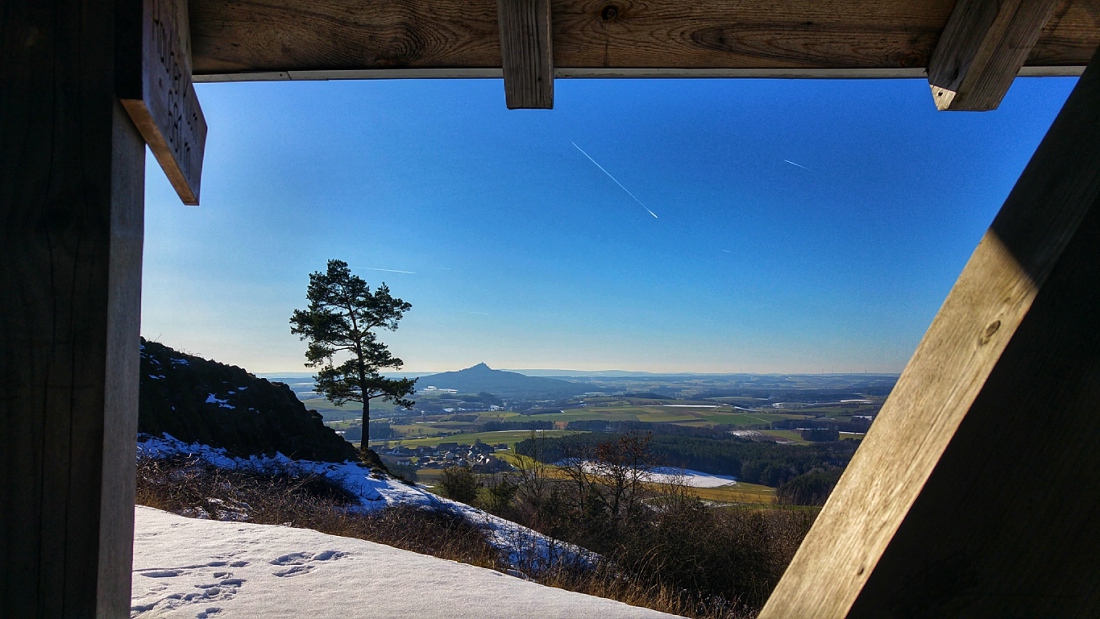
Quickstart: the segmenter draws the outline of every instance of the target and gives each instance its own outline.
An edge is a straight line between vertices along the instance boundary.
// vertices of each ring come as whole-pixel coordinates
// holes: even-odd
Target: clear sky
[[[556,80],[554,111],[507,111],[500,80],[354,81],[196,85],[209,126],[200,207],[182,207],[153,158],[148,156],[142,333],[167,345],[260,372],[303,371],[305,344],[289,333],[292,310],[304,307],[308,275],[338,257],[373,286],[383,282],[413,306],[396,332],[382,336],[409,371],[453,370],[483,361],[495,368],[547,368],[706,372],[900,372],[957,276],[1074,84],[1075,78],[1020,78],[994,113],[939,113],[923,80]]]

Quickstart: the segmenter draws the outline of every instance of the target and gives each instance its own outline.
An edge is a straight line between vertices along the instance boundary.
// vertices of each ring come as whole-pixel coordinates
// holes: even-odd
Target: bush
[[[442,495],[453,500],[471,505],[477,501],[479,489],[482,487],[482,483],[468,466],[459,467],[456,466],[443,470],[438,485]]]

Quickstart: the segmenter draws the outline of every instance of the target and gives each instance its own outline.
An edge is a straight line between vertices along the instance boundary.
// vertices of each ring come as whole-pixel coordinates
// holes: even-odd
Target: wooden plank
[[[935,103],[940,110],[981,111],[996,109],[1039,38],[1042,29],[1053,13],[1057,0],[959,0],[932,55],[928,69],[928,77]]]
[[[0,373],[8,382],[0,397],[0,615],[7,617],[123,617],[129,615],[130,565],[133,520],[134,438],[136,434],[144,164],[145,144],[115,96],[115,3],[88,4],[74,0],[6,0],[0,15],[0,262]]]
[[[509,109],[551,109],[553,105],[553,87],[554,73],[550,0],[497,0],[501,51],[506,104]]]
[[[676,69],[652,68],[585,68],[555,67],[554,72],[555,79],[571,78],[682,79],[760,78],[779,79],[872,79],[925,78],[927,73],[923,68],[810,69]],[[439,68],[433,69],[378,69],[299,71],[254,73],[207,74],[194,76],[195,83],[286,81],[294,80],[303,81],[394,79],[503,79],[503,71],[499,68]],[[1022,68],[1018,76],[1025,77],[1081,76],[1084,66],[1038,66]]]
[[[1100,52],[1093,59],[958,280],[837,487],[764,610],[760,618],[868,616],[1095,616],[1100,610],[1095,581],[1100,575],[1100,537],[1083,524],[1100,516],[1100,505],[1092,495],[1100,480],[1100,457],[1096,451],[1100,346],[1095,324],[1100,315],[1100,267],[1095,249],[1100,240],[1100,110]]]
[[[190,205],[198,205],[207,125],[192,82],[190,35],[187,0],[144,0],[125,4],[135,12],[125,17],[118,36],[124,41],[124,52],[119,54],[118,69],[118,96],[183,202]]]
[[[713,0],[704,3],[652,0],[642,3],[613,0],[550,0],[554,24],[554,66],[578,69],[925,69],[955,4],[955,0],[791,0],[787,1]],[[348,71],[382,69],[500,69],[501,55],[496,0],[315,0],[307,4],[291,0],[190,0],[194,71],[198,75],[299,71]],[[1100,0],[1061,0],[1024,66],[1047,67],[1084,66],[1100,42]]]

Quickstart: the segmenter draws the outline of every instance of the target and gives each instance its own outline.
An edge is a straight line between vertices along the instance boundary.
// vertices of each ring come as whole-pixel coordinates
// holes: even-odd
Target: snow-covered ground
[[[188,444],[167,435],[163,438],[141,435],[137,444],[138,455],[162,458],[174,455],[187,455],[198,458],[220,468],[261,470],[284,469],[320,475],[339,484],[360,498],[359,510],[370,511],[400,504],[411,505],[452,512],[483,528],[488,542],[506,554],[511,565],[516,567],[538,565],[547,560],[564,557],[581,558],[590,554],[583,549],[548,538],[533,530],[467,505],[440,497],[422,488],[383,476],[372,476],[369,469],[356,462],[333,463],[302,460],[292,460],[281,454],[271,457],[236,458],[227,455],[224,449],[214,448],[197,443]]]
[[[613,601],[547,587],[497,572],[402,550],[375,543],[282,526],[190,519],[139,505],[136,509],[132,609],[131,618],[178,617],[196,618],[361,617],[427,619],[561,618],[598,617],[602,619],[673,617],[666,614]]]
[[[673,467],[653,467],[643,472],[641,476],[643,481],[666,484],[682,484],[686,486],[698,488],[713,488],[736,484],[737,480],[732,476],[720,475]],[[603,465],[589,461],[584,461],[584,467],[587,471],[599,474]],[[568,459],[555,462],[559,466],[567,466],[572,462],[577,461]]]
[[[657,483],[682,483],[687,486],[699,488],[714,488],[738,483],[734,476],[719,475],[701,472],[688,469],[682,469],[667,467],[659,467],[649,470],[648,475],[648,480]]]

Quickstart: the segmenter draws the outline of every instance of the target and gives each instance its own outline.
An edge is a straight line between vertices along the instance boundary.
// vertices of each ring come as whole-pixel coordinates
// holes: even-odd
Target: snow
[[[464,504],[440,497],[418,486],[409,484],[381,475],[373,475],[368,468],[358,462],[333,463],[304,460],[292,460],[279,452],[273,457],[234,458],[226,454],[225,450],[196,443],[188,444],[166,434],[164,438],[138,435],[137,455],[161,458],[177,455],[191,455],[219,468],[260,470],[285,469],[304,474],[320,475],[342,486],[360,499],[358,510],[369,511],[402,504],[445,511],[456,514],[482,528],[489,543],[506,555],[512,566],[539,565],[562,558],[583,559],[593,555],[581,548],[549,538],[531,529]]]
[[[228,403],[228,400],[222,399],[218,399],[212,392],[205,401],[205,403],[212,404],[216,404],[222,408],[227,408],[232,409],[236,407]]]
[[[498,572],[406,551],[366,541],[323,534],[310,530],[268,525],[190,519],[139,505],[136,509],[131,618],[182,617],[208,619],[218,617],[262,618],[293,617],[345,617],[482,619],[599,617],[603,619],[674,617],[668,614],[630,606],[619,602],[551,588]]]
[[[673,467],[652,467],[642,473],[640,477],[643,481],[655,483],[668,484],[675,483],[697,488],[714,488],[737,484],[737,479],[732,476],[720,475]],[[599,475],[606,465],[597,462],[584,461],[583,468],[588,471]],[[576,461],[567,459],[556,462],[556,466],[567,466]]]
[[[713,488],[737,484],[736,478],[731,476],[711,474],[692,470],[666,467],[659,467],[650,470],[648,480],[657,483],[682,483],[687,486],[698,488]]]

